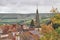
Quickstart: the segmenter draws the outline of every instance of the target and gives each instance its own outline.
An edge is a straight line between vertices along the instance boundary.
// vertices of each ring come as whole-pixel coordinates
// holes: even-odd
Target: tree
[[[31,20],[30,26],[32,29],[35,25],[34,24],[34,20]]]
[[[60,14],[57,8],[52,8],[51,12],[55,14],[54,15],[51,19],[51,20],[53,24],[53,28],[56,29],[54,28],[58,28],[59,25],[60,27]]]
[[[53,28],[55,29],[59,27],[60,25],[60,13],[56,12],[58,13],[53,14],[55,15],[51,18],[51,20],[53,24]]]

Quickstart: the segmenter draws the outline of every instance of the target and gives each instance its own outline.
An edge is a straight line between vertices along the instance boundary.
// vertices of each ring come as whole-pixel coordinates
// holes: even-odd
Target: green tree
[[[60,25],[60,13],[55,13],[51,20],[52,20],[53,26],[54,28],[58,28]]]
[[[31,20],[30,26],[32,29],[35,25],[34,24],[34,20]]]

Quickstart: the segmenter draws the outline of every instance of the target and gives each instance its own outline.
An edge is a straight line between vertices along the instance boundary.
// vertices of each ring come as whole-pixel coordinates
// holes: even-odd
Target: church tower
[[[40,26],[40,22],[39,18],[38,7],[36,10],[36,27],[39,28]]]

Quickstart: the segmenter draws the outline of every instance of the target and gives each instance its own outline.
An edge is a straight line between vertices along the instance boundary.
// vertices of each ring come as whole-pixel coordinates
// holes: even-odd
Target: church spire
[[[36,27],[40,27],[40,23],[38,22],[40,22],[39,17],[38,7],[37,5],[36,14],[36,24],[37,22]]]
[[[37,10],[36,8],[36,22],[38,22],[39,18],[38,8]]]

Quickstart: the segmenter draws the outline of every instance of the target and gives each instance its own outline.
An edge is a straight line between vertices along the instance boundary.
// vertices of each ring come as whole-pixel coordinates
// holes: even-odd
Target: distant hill
[[[35,13],[25,14],[11,14],[7,13],[9,14],[0,14],[0,19],[26,19],[31,18],[35,18]],[[42,17],[46,17],[53,16],[53,13],[40,13],[39,16]]]
[[[25,23],[29,23],[31,21],[31,19],[35,19],[36,14],[35,13],[30,13],[30,14],[13,14],[13,13],[10,14],[10,13],[9,14],[0,14],[0,23],[7,23],[8,22],[8,23],[16,23],[16,22],[23,23],[24,21]],[[42,21],[44,21],[48,19],[54,15],[53,13],[39,13],[39,16],[41,20],[40,21],[42,22]],[[42,19],[45,19],[45,20],[42,20]],[[42,20],[42,21],[41,21]]]

